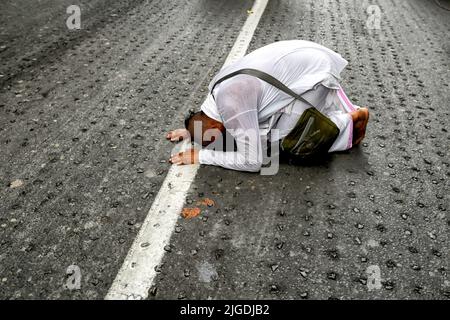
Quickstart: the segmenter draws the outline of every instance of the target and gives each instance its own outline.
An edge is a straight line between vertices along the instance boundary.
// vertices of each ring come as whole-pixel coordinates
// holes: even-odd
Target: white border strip
[[[157,273],[155,269],[160,263],[164,255],[164,247],[168,244],[185,201],[186,195],[196,175],[199,165],[180,166],[172,165],[154,201],[142,226],[105,298],[109,300],[136,299],[145,299]],[[245,55],[256,28],[269,0],[255,0],[252,10],[242,28],[238,37],[225,62],[224,66],[234,62]]]

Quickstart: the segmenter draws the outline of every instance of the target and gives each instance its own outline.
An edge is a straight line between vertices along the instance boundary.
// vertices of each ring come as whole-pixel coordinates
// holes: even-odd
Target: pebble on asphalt
[[[15,180],[10,183],[10,188],[15,189],[13,188],[17,188],[23,186],[24,182],[22,180],[18,179]]]

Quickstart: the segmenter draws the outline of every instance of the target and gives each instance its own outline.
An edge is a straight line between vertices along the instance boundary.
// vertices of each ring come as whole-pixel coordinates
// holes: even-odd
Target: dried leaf
[[[200,208],[196,207],[192,208],[183,208],[182,213],[181,213],[183,218],[188,219],[194,218],[195,217],[199,215],[201,211]]]
[[[203,199],[198,201],[197,204],[206,206],[211,207],[215,205],[215,204],[214,200],[213,200],[209,198],[205,198]]]

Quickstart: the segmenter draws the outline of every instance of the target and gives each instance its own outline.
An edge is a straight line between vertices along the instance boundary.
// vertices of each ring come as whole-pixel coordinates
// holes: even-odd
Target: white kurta
[[[236,170],[257,172],[261,168],[265,143],[269,132],[272,131],[271,140],[279,140],[285,137],[293,127],[303,112],[308,106],[262,80],[248,75],[238,75],[220,83],[215,88],[212,96],[210,93],[200,109],[208,116],[223,123],[225,127],[236,140],[237,152],[227,152],[204,149],[199,152],[199,160],[201,164],[216,165]],[[273,43],[252,52],[236,62],[220,70],[210,83],[210,90],[215,82],[224,76],[240,69],[247,68],[257,69],[272,75],[298,94],[302,95],[320,111],[328,116],[340,129],[341,133],[329,152],[350,149],[353,122],[347,112],[352,111],[352,107],[339,85],[340,74],[348,62],[338,54],[327,48],[313,42],[296,40]]]

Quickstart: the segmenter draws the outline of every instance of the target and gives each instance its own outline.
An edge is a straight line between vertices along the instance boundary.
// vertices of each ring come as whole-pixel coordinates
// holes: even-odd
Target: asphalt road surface
[[[303,39],[318,42],[342,54],[350,62],[343,75],[343,86],[353,103],[370,108],[371,114],[366,140],[360,147],[328,157],[321,163],[302,165],[283,160],[275,177],[201,166],[184,206],[202,208],[199,216],[188,220],[180,216],[148,298],[152,299],[334,299],[450,299],[449,254],[449,147],[450,11],[444,10],[449,1],[417,0],[338,1],[322,0],[270,0],[252,39],[249,51],[278,40]],[[185,111],[202,103],[210,80],[222,66],[254,2],[247,0],[105,1],[7,0],[0,3],[0,299],[104,299],[152,204],[170,166],[167,160],[173,146],[163,138],[168,130],[181,126]],[[66,25],[68,5],[81,7],[81,29],[69,30]],[[379,28],[368,27],[368,5],[377,5],[380,12]],[[80,288],[68,286],[70,265],[80,270]]]

